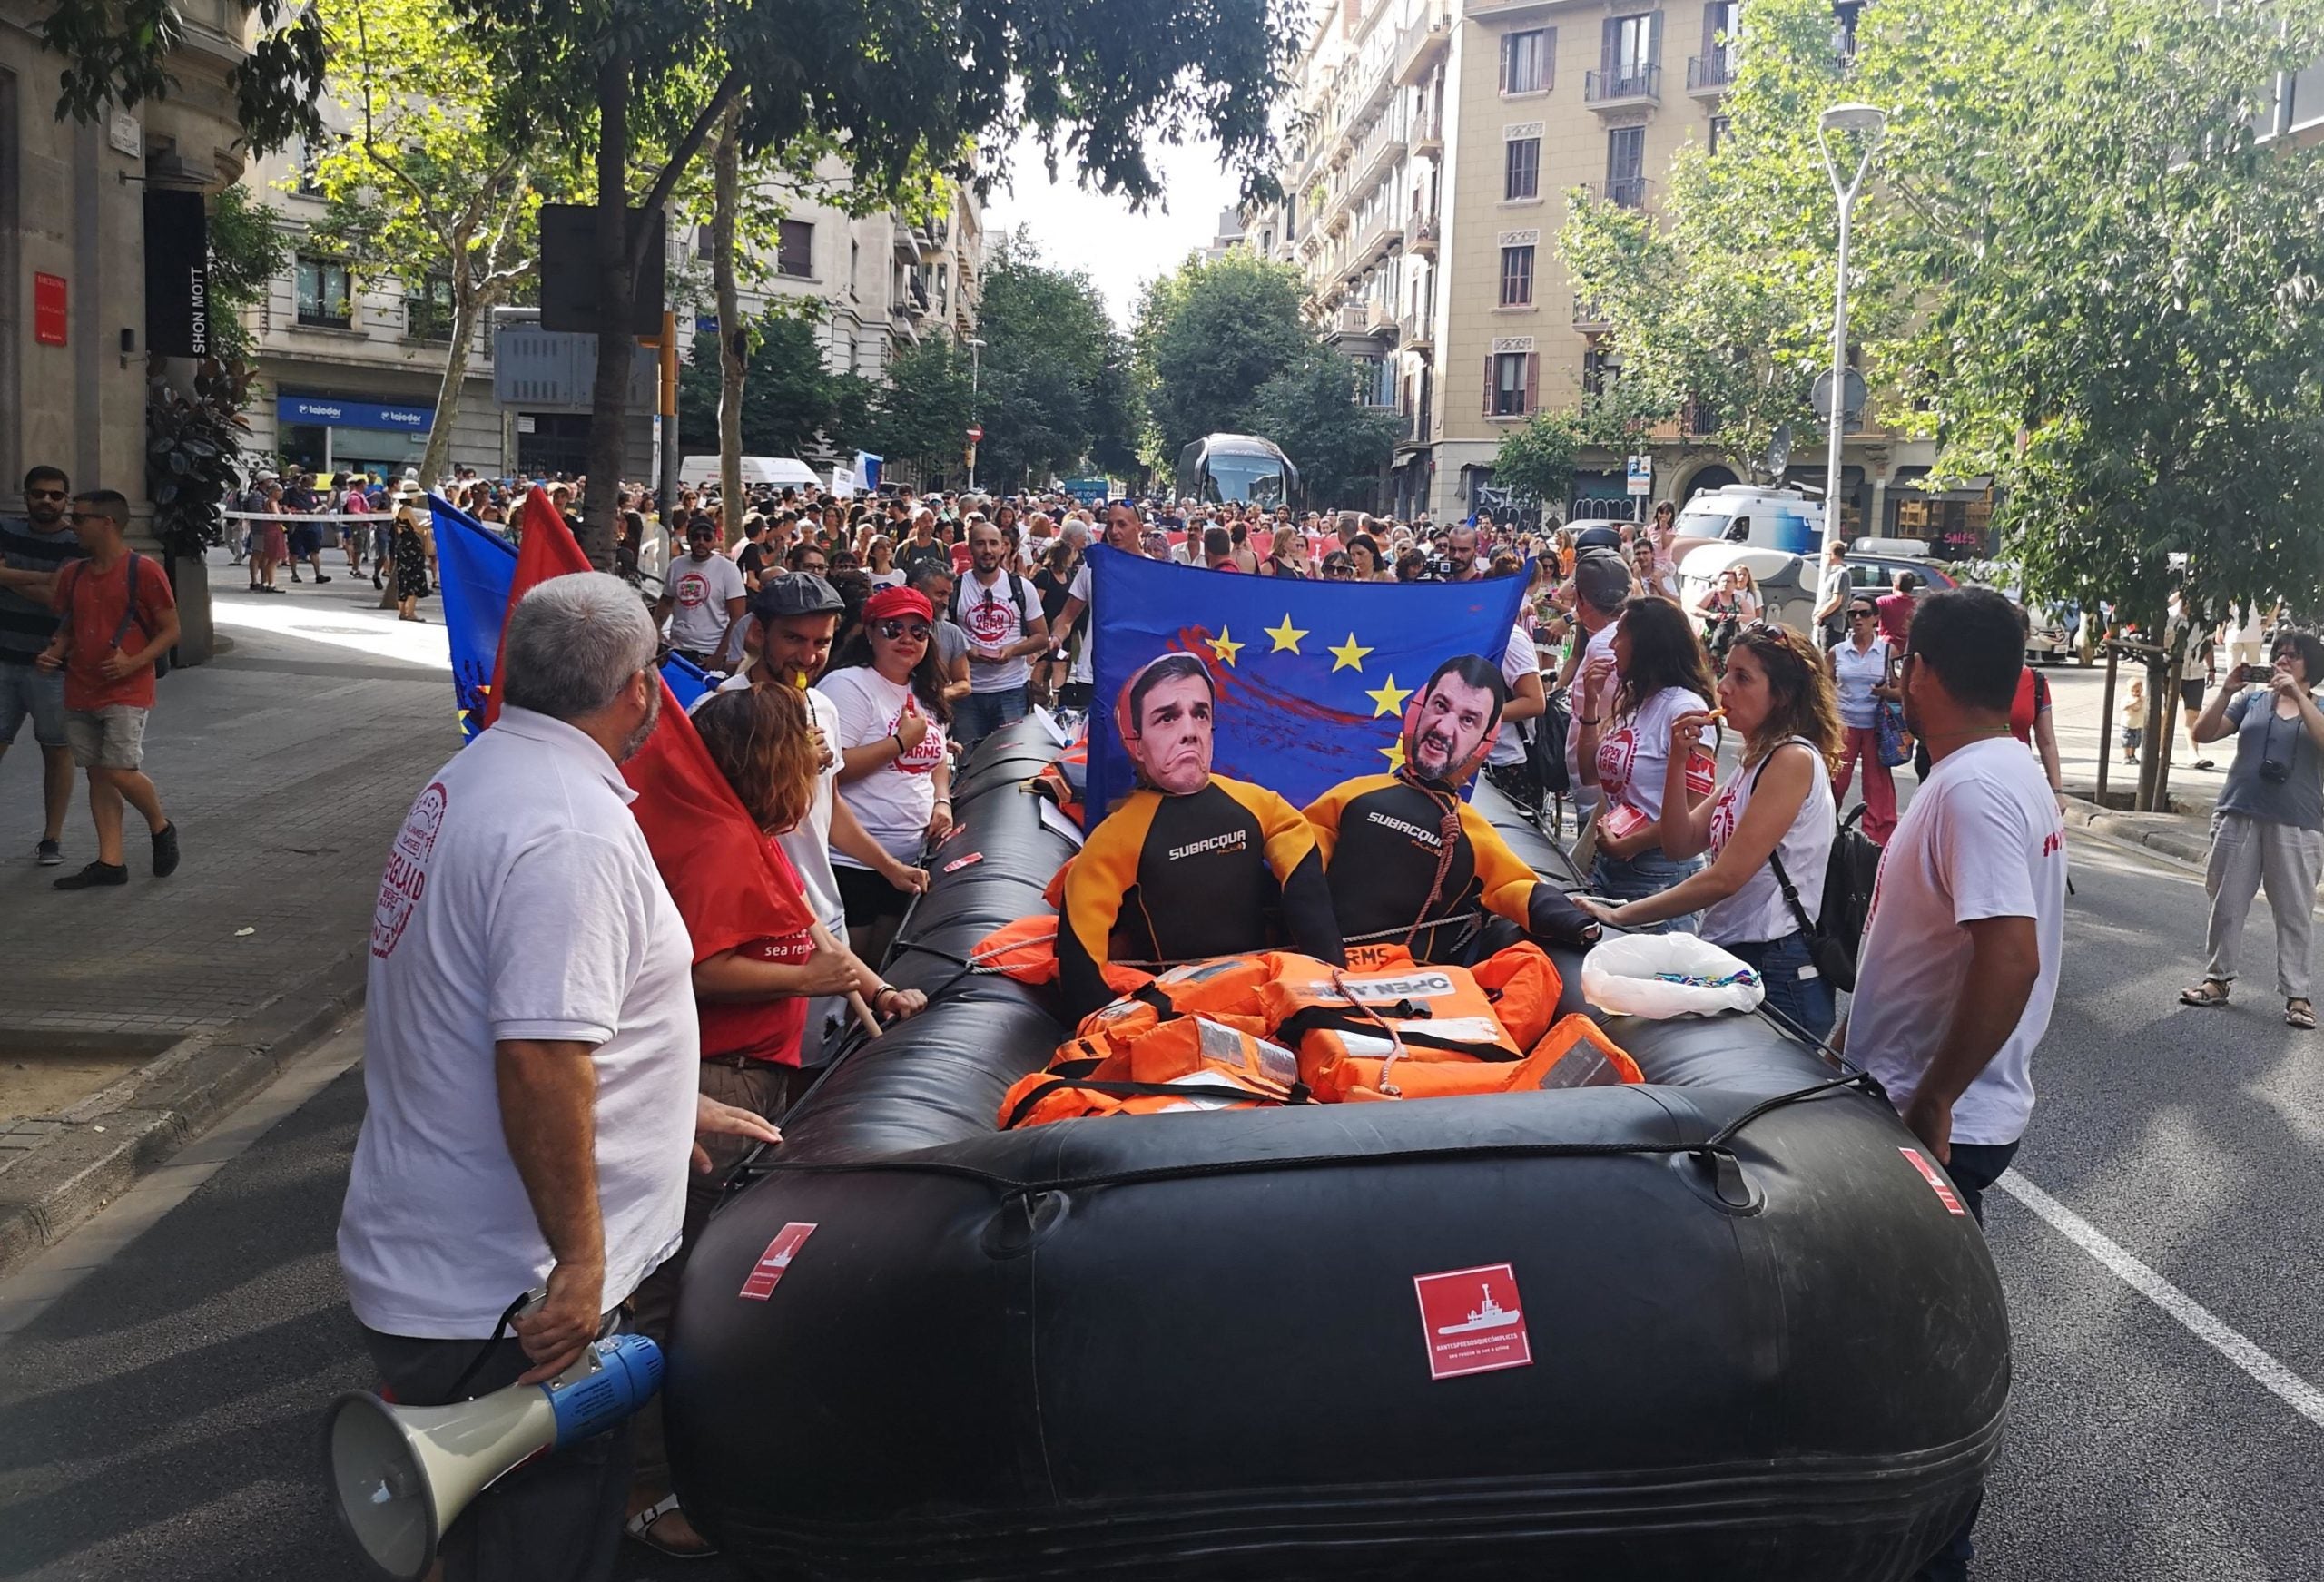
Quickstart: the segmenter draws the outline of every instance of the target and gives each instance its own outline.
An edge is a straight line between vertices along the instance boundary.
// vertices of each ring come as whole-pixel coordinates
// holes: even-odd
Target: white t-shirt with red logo
[[[715,653],[729,626],[728,600],[746,595],[745,581],[738,565],[725,555],[714,554],[699,562],[689,555],[680,560],[671,573],[669,583],[675,607],[671,621],[671,640],[675,646],[694,653]]]
[[[2038,759],[2013,739],[2002,738],[1965,745],[1935,762],[1884,850],[1863,942],[1846,1039],[1846,1053],[1879,1080],[1900,1113],[1909,1105],[1965,993],[1972,948],[1965,923],[1997,917],[2028,917],[2034,920],[2040,965],[2035,985],[2009,1038],[1954,1105],[1951,1143],[2001,1145],[2022,1138],[2034,1101],[2029,1062],[2053,1012],[2060,969],[2067,867],[2062,818]]]
[[[1796,742],[1809,748],[1813,776],[1809,791],[1775,849],[1809,922],[1818,920],[1830,854],[1836,833],[1836,809],[1827,767],[1820,752],[1806,738],[1792,737],[1784,745]],[[1781,939],[1801,929],[1769,861],[1748,876],[1740,889],[1702,911],[1695,932],[1712,943],[1759,943]],[[1709,828],[1709,851],[1715,860],[1743,820],[1768,760],[1738,768],[1715,803]]]
[[[355,1316],[372,1330],[409,1338],[483,1339],[512,1299],[543,1281],[554,1262],[504,1136],[495,1068],[497,1040],[570,1041],[592,1046],[596,1179],[606,1253],[602,1301],[612,1309],[679,1244],[694,1120],[700,1048],[689,934],[627,806],[634,796],[602,748],[566,722],[514,707],[443,767],[414,803],[388,855],[370,939],[364,1069],[367,1105],[339,1225],[338,1250]]]
[[[955,585],[950,616],[965,630],[974,647],[990,650],[1007,647],[1025,638],[1031,618],[1041,614],[1038,591],[1023,579],[1004,567],[987,586],[973,570],[961,575]],[[1029,675],[1027,661],[1022,655],[999,663],[982,663],[970,653],[970,688],[972,693],[1003,692],[1026,685]]]
[[[907,863],[919,862],[935,798],[933,771],[946,760],[946,727],[931,719],[919,743],[901,757],[839,787],[839,792],[865,830],[893,856]],[[853,666],[827,673],[816,685],[836,706],[839,722],[837,747],[843,750],[870,745],[896,733],[906,713],[925,712],[908,686],[891,682],[870,666]],[[832,863],[862,869],[867,865],[834,849]]]
[[[1684,688],[1667,687],[1648,697],[1633,712],[1617,716],[1600,740],[1596,762],[1599,782],[1609,807],[1622,801],[1654,820],[1660,819],[1669,754],[1670,722],[1679,715],[1709,708],[1701,697]]]

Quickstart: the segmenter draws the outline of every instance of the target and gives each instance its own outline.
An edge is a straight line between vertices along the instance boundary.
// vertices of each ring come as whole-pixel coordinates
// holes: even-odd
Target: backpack
[[[1881,849],[1856,827],[1865,810],[1861,804],[1837,823],[1828,860],[1817,919],[1811,922],[1781,860],[1779,846],[1769,853],[1768,861],[1786,902],[1809,945],[1811,958],[1817,970],[1837,990],[1853,992],[1856,984],[1857,958],[1881,859]],[[1754,787],[1768,764],[1764,761],[1753,776]]]
[[[137,623],[137,583],[140,563],[147,558],[131,550],[130,555],[124,614],[112,636],[112,646],[118,652],[132,625]],[[154,679],[158,681],[170,672],[169,650],[155,656],[152,663]],[[72,594],[76,591],[81,572],[87,565],[86,558],[71,562],[74,579],[66,596],[66,608],[70,609]]]

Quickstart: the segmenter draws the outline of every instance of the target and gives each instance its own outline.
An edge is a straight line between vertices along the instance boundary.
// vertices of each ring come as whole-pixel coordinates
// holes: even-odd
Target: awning
[[[1988,475],[1968,479],[1965,486],[1950,489],[1929,489],[1921,485],[1932,469],[1924,466],[1899,467],[1886,486],[1892,496],[1900,493],[1910,494],[1919,498],[1946,502],[1973,503],[1985,501],[1991,494],[1992,481]]]

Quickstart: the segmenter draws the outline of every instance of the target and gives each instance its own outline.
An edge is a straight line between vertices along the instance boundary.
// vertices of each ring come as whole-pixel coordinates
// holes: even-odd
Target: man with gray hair
[[[618,1324],[620,1305],[679,1242],[689,1155],[697,1131],[779,1140],[763,1118],[698,1095],[699,1043],[689,936],[627,805],[634,797],[617,768],[655,729],[661,695],[655,627],[636,593],[617,577],[590,572],[551,578],[528,590],[508,617],[500,717],[430,779],[390,847],[371,931],[365,1049],[366,1112],[337,1238],[350,1302],[378,1368],[401,1404],[438,1405],[556,1375]],[[584,1578],[608,1575],[630,1478],[626,1425],[528,1464],[481,1494],[445,1535],[439,1551],[448,1578]],[[527,1290],[546,1284],[547,1299],[499,1339],[504,1315]]]

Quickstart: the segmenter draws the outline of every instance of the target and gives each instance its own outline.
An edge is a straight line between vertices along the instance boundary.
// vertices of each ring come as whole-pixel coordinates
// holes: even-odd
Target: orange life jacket
[[[1562,980],[1554,963],[1538,945],[1522,940],[1502,949],[1471,968],[1472,975],[1491,1001],[1496,1016],[1517,1047],[1531,1049],[1551,1029],[1562,993]]]
[[[1086,735],[1030,779],[1026,789],[1052,801],[1077,827],[1087,828],[1085,807],[1088,746]]]
[[[1628,1056],[1610,1041],[1588,1016],[1577,1013],[1560,1019],[1521,1062],[1344,1058],[1325,1074],[1315,1095],[1321,1102],[1362,1102],[1529,1091],[1643,1082],[1642,1074]]]
[[[970,962],[1035,987],[1056,982],[1059,975],[1055,944],[1059,919],[1054,913],[1031,915],[1008,923],[979,940],[970,952]]]
[[[1002,1129],[1097,1114],[1147,1113],[1192,1108],[1251,1107],[1304,1097],[1293,1053],[1247,1029],[1200,1016],[1172,1016],[1156,1020],[1151,1006],[1137,1001],[1118,1001],[1084,1021],[1093,1037],[1078,1037],[1061,1048],[1047,1070],[1019,1080],[1004,1097],[999,1120]],[[1107,1013],[1128,1007],[1112,1027],[1093,1027]]]
[[[1482,988],[1466,970],[1456,966],[1403,963],[1364,972],[1339,969],[1298,957],[1268,983],[1265,997],[1275,1035],[1298,1049],[1302,1076],[1319,1095],[1334,1094],[1355,1083],[1376,1086],[1382,1066],[1404,1062],[1475,1061],[1516,1062],[1523,1051],[1511,1040]]]

